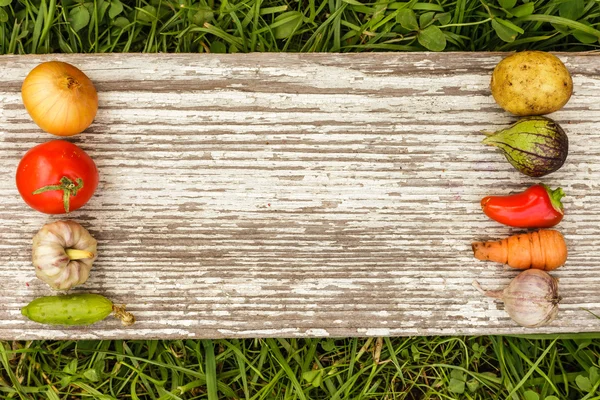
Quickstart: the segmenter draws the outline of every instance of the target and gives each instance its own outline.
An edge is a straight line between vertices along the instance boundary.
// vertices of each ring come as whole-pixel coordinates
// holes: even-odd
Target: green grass
[[[417,399],[600,399],[599,335],[545,337],[427,337],[368,339],[296,339],[129,341],[58,341],[0,342],[0,399]],[[599,48],[600,2],[596,0],[541,0],[524,3],[513,0],[411,0],[407,2],[388,1],[328,0],[154,1],[113,1],[0,0],[0,54],[95,52],[251,52],[255,51],[332,52],[441,50],[452,51],[482,51],[532,49],[563,51],[585,51]]]
[[[432,337],[349,339],[285,339],[130,341],[62,341],[0,342],[0,398],[5,399],[242,399],[545,399],[600,399],[599,341],[594,340],[599,334],[541,338],[531,337]]]
[[[542,0],[525,2],[514,0],[410,0],[406,2],[379,0],[372,2],[356,0],[227,0],[219,2],[214,0],[153,0],[147,1],[93,0],[0,0],[0,54],[12,53],[95,52],[277,52],[282,51],[305,52],[409,51],[420,50],[479,51],[530,49],[569,51],[595,50],[599,47],[600,2],[596,0]]]

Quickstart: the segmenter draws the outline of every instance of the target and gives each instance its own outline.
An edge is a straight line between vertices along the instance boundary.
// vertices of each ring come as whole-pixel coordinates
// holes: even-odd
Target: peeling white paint
[[[361,329],[357,330],[361,333],[365,332],[363,333],[367,336],[371,336],[380,337],[390,336],[391,332],[390,329],[384,328],[370,328],[368,329]]]
[[[558,319],[548,327],[529,331],[513,324],[497,301],[481,296],[470,284],[476,278],[485,288],[502,289],[517,272],[473,259],[470,246],[473,240],[501,238],[515,232],[484,217],[478,203],[484,195],[516,191],[532,184],[531,178],[518,174],[495,149],[480,145],[482,129],[498,129],[515,120],[497,107],[489,93],[489,73],[500,58],[499,54],[386,54],[352,55],[326,54],[248,54],[222,58],[218,55],[99,55],[5,56],[0,58],[0,167],[0,221],[3,227],[0,237],[0,339],[69,339],[245,337],[325,337],[597,331],[597,320],[583,308],[600,314],[600,295],[581,283],[600,282],[600,145],[600,56],[568,54],[575,84],[574,97],[554,117],[569,134],[570,153],[565,165],[543,182],[564,187],[566,216],[558,227],[568,240],[569,259],[565,267],[555,271],[564,300]],[[69,61],[87,73],[99,89],[100,109],[91,129],[72,138],[96,160],[101,178],[98,191],[84,208],[69,215],[90,229],[99,241],[100,256],[87,283],[77,290],[105,294],[118,304],[125,303],[138,319],[135,326],[125,329],[113,317],[87,328],[51,328],[24,320],[19,309],[35,297],[54,293],[35,276],[30,260],[31,237],[46,221],[60,219],[31,211],[21,200],[14,184],[14,172],[21,156],[35,144],[51,140],[28,118],[18,88],[30,68],[50,57]]]
[[[328,337],[330,336],[329,332],[325,329],[321,329],[313,328],[314,329],[309,329],[305,331],[305,332],[307,336],[320,337]]]

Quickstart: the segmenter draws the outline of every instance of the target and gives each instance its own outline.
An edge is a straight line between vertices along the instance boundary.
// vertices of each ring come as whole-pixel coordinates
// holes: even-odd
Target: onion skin
[[[24,80],[21,91],[23,102],[27,111],[35,123],[46,132],[59,136],[70,136],[80,133],[90,126],[96,115],[98,108],[98,98],[96,89],[90,79],[79,69],[67,63],[56,61],[42,63],[33,69]]]

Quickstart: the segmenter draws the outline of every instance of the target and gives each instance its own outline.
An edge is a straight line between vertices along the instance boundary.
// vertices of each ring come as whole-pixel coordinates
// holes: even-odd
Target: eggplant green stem
[[[40,194],[49,191],[63,191],[63,203],[66,214],[70,212],[70,196],[76,196],[78,191],[84,187],[83,180],[79,177],[74,183],[69,177],[64,176],[60,179],[60,183],[57,185],[51,185],[43,187],[38,189],[33,192],[34,195]]]
[[[75,260],[92,258],[94,257],[94,253],[88,251],[75,249],[66,249],[65,251],[70,260]]]

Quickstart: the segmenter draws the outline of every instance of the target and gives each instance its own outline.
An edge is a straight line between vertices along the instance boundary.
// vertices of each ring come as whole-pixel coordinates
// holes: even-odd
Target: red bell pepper
[[[503,224],[514,227],[525,228],[548,228],[556,225],[563,219],[564,213],[563,205],[560,200],[564,195],[562,188],[552,190],[547,186],[543,184],[535,184],[523,192],[502,196],[487,196],[481,200],[481,206],[485,214],[492,219]]]

